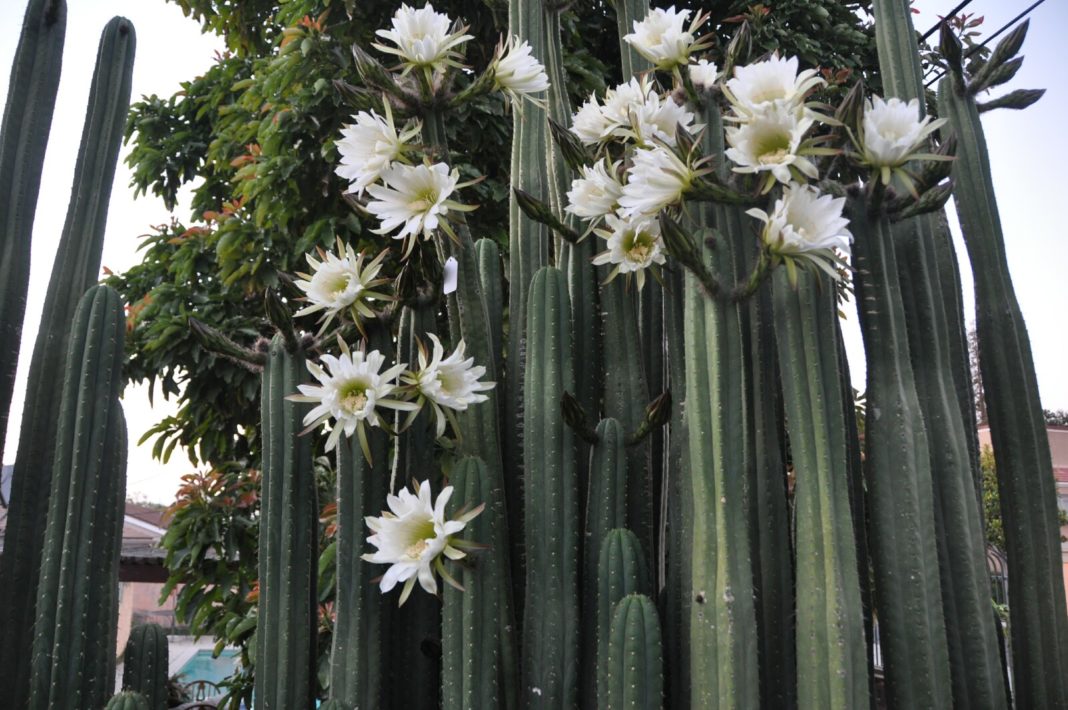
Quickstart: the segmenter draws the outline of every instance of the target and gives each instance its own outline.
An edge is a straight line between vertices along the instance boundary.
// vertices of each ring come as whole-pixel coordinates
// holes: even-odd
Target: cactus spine
[[[659,710],[663,702],[663,682],[662,671],[663,655],[660,626],[655,606],[647,596],[640,594],[632,594],[625,597],[616,605],[611,622],[607,666],[607,696],[601,706],[611,710]]]
[[[493,559],[507,542],[502,524],[504,507],[498,491],[493,488],[485,464],[478,459],[469,457],[460,461],[452,470],[451,483],[455,489],[449,504],[449,515],[452,516],[465,507],[469,509],[485,503],[486,509],[468,525],[464,535],[488,545],[488,550],[464,564],[458,579],[466,591],[446,587],[443,592],[442,631],[442,707],[446,710],[462,710],[468,708],[495,708],[501,706],[498,686],[499,662],[498,615],[499,587],[508,583],[495,572],[497,565]]]
[[[256,707],[264,710],[308,708],[314,706],[316,680],[318,612],[316,586],[318,553],[318,511],[310,438],[298,436],[302,429],[300,406],[286,399],[307,377],[304,356],[300,351],[290,352],[282,335],[276,335],[272,341],[262,378],[261,413],[263,446],[259,562],[260,595],[256,653]]]
[[[523,637],[524,700],[528,707],[565,708],[577,705],[579,670],[579,556],[580,534],[577,468],[572,431],[560,417],[560,396],[575,387],[571,343],[570,307],[565,275],[556,268],[541,268],[532,281],[527,311],[528,344],[531,348],[524,381],[524,424],[525,512],[527,569],[524,618],[529,620]]]
[[[796,288],[789,284],[786,274],[779,272],[774,279],[775,318],[785,407],[796,480],[795,491],[797,557],[797,652],[798,708],[864,708],[869,702],[866,648],[850,499],[846,436],[837,347],[828,347],[837,341],[834,287],[820,274],[798,273]]]
[[[960,707],[1003,708],[1006,703],[994,620],[989,612],[990,594],[983,532],[965,421],[962,417],[951,356],[954,351],[950,343],[961,334],[951,329],[946,310],[936,242],[946,237],[937,230],[937,217],[929,214],[896,224],[894,246],[899,266],[898,274],[913,374],[931,456],[929,467],[934,486],[934,507],[944,611],[954,703]],[[907,0],[878,0],[874,3],[880,63],[886,94],[906,100],[917,99],[925,113],[920,61]]]
[[[69,206],[43,308],[42,323],[33,351],[22,419],[5,536],[5,552],[0,563],[0,673],[14,707],[23,707],[27,699],[33,610],[37,594],[37,572],[41,564],[41,542],[44,536],[60,402],[54,393],[56,383],[63,380],[63,368],[70,325],[80,297],[97,279],[109,199],[129,101],[135,41],[133,26],[124,18],[113,18],[105,28],[101,38]]]
[[[120,533],[126,469],[125,423],[119,403],[124,337],[124,315],[119,295],[109,287],[97,286],[89,290],[80,302],[70,332],[55,449],[50,501],[39,581],[28,707],[34,710],[101,707],[112,694],[114,643],[108,648],[109,630],[117,624],[117,558],[115,540]]]
[[[998,482],[1009,565],[1010,624],[1017,707],[1048,708],[1068,706],[1068,679],[1063,671],[1068,664],[1068,620],[1064,606],[1065,585],[1059,572],[1060,549],[1051,458],[1028,335],[1013,288],[984,135],[975,101],[956,67],[939,87],[939,104],[957,138],[958,151],[953,173],[960,223],[975,280],[976,324],[979,339],[980,367],[997,464]]]
[[[64,0],[32,0],[27,8],[9,82],[8,98],[0,131],[0,197],[3,222],[0,226],[0,333],[0,432],[6,432],[18,357],[30,269],[30,244],[43,164],[59,82],[66,23],[66,5]],[[0,461],[3,457],[4,443],[0,435]]]
[[[168,642],[164,631],[158,624],[140,624],[133,629],[127,642],[123,656],[124,662],[122,686],[124,690],[133,691],[144,697],[150,710],[163,710],[167,709],[168,651]]]

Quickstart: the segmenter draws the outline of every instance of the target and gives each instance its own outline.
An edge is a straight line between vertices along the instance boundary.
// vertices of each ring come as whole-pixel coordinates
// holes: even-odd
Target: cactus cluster
[[[339,243],[337,253],[314,256],[286,299],[268,291],[265,309],[278,334],[257,353],[192,323],[207,345],[262,366],[263,475],[254,705],[260,708],[313,708],[319,683],[329,688],[324,707],[859,708],[874,703],[873,619],[877,619],[890,707],[1063,707],[1068,628],[1059,574],[1049,464],[1026,337],[1008,277],[974,94],[1011,79],[1024,30],[1004,39],[977,74],[965,78],[951,32],[942,39],[950,71],[940,90],[938,121],[925,116],[915,37],[905,0],[874,1],[884,100],[857,84],[836,107],[814,102],[827,82],[789,57],[751,57],[744,22],[728,46],[716,48],[704,13],[649,8],[643,0],[616,2],[624,82],[571,113],[560,39],[562,5],[510,0],[508,37],[489,66],[454,88],[467,30],[431,8],[402,7],[374,49],[400,61],[393,70],[358,46],[354,62],[376,111],[361,111],[340,150],[355,199],[396,240],[402,272],[391,294],[379,272],[387,262]],[[120,499],[125,431],[117,401],[123,318],[113,291],[90,289],[73,323],[56,436],[41,428],[54,459],[34,643],[31,707],[102,706],[110,693],[108,655],[85,647],[108,642],[115,563],[115,506]],[[939,213],[954,186],[976,274],[983,370],[998,451],[1010,562],[1013,681],[1010,695],[986,575],[955,260]],[[500,89],[514,115],[508,267],[494,242],[472,239],[448,130],[449,108]],[[313,431],[326,421],[337,473],[336,596],[328,618],[321,618]],[[868,375],[863,464],[838,315],[845,282],[855,285]],[[158,707],[158,634],[143,628],[131,639],[128,689],[108,707]],[[125,63],[114,62],[101,78],[101,94],[120,95]],[[81,285],[74,274],[97,268],[91,258],[68,256],[58,274]],[[319,628],[333,628],[329,670],[317,667]],[[112,30],[108,51],[123,55],[121,23]],[[405,28],[423,27],[416,52]],[[321,311],[318,328],[302,319]]]

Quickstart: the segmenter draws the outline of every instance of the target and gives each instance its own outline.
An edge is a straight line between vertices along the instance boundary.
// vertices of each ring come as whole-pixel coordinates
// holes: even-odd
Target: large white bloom
[[[452,22],[447,15],[436,12],[428,2],[422,9],[417,10],[403,3],[393,17],[391,30],[376,30],[376,35],[393,43],[395,47],[378,44],[372,45],[381,51],[400,56],[407,70],[413,67],[433,69],[442,69],[448,65],[456,65],[454,48],[473,38],[462,31],[450,32]]]
[[[766,60],[735,68],[735,76],[726,82],[724,92],[740,116],[744,118],[762,114],[769,106],[785,104],[795,107],[801,104],[806,94],[812,89],[825,83],[813,69],[798,73],[798,58],[783,59],[776,54]]]
[[[787,186],[782,197],[777,200],[770,215],[758,209],[750,210],[746,213],[765,222],[763,240],[773,253],[784,255],[795,255],[817,253],[829,254],[837,249],[848,255],[852,236],[847,227],[849,223],[842,213],[847,199],[823,195],[814,187],[795,185]]]
[[[361,111],[354,117],[355,123],[343,126],[341,139],[336,143],[341,159],[335,173],[350,182],[349,191],[359,196],[368,186],[377,181],[393,162],[402,157],[409,143],[420,134],[421,126],[417,123],[398,134],[391,113],[387,105],[385,118],[374,112]]]
[[[660,69],[669,69],[687,63],[691,47],[695,40],[692,30],[685,27],[685,23],[690,14],[690,10],[677,11],[673,5],[669,9],[653,8],[644,19],[633,23],[633,32],[622,38],[641,55]]]
[[[693,169],[685,163],[672,151],[659,146],[649,149],[641,149],[635,152],[632,164],[628,171],[628,179],[619,202],[621,215],[628,217],[643,215],[655,216],[662,209],[681,200],[683,194],[690,186],[695,176]]]
[[[367,516],[365,522],[372,533],[367,540],[378,549],[374,552],[361,555],[366,562],[391,565],[379,582],[381,593],[389,593],[399,582],[405,582],[398,604],[404,604],[417,580],[427,593],[437,594],[436,570],[447,582],[459,586],[445,571],[441,556],[454,560],[465,558],[463,541],[453,539],[482,509],[482,505],[452,520],[446,520],[446,506],[453,492],[452,486],[445,487],[434,502],[429,481],[415,484],[416,493],[403,489],[396,495],[387,495],[388,511],[383,511],[381,517]]]
[[[918,100],[914,99],[906,103],[897,98],[886,100],[874,95],[867,103],[863,121],[862,148],[865,162],[877,168],[896,168],[911,160],[923,147],[929,135],[945,123],[945,119],[932,121],[930,116],[920,119],[920,108]]]
[[[571,130],[584,144],[593,145],[613,139],[632,140],[643,146],[657,140],[673,147],[676,142],[676,129],[681,124],[686,130],[695,131],[694,114],[675,102],[670,96],[662,98],[647,77],[636,77],[625,83],[608,90],[602,104],[593,94],[573,117]]]
[[[706,90],[711,89],[715,84],[718,77],[718,68],[715,63],[710,62],[705,59],[701,59],[696,64],[688,65],[688,70],[690,79],[696,88]]]
[[[550,85],[544,66],[532,55],[532,49],[526,40],[520,42],[517,35],[503,50],[503,55],[496,60],[494,68],[494,81],[496,86],[503,91],[515,102],[524,96],[546,91]]]
[[[415,410],[419,404],[394,399],[390,396],[397,388],[396,379],[407,365],[401,363],[380,373],[385,357],[377,350],[366,354],[361,351],[350,352],[347,346],[341,341],[342,351],[340,358],[326,353],[321,358],[324,368],[309,360],[306,367],[318,381],[319,385],[298,385],[300,395],[289,395],[291,401],[312,403],[316,405],[304,418],[304,424],[311,428],[331,418],[335,421],[326,445],[328,451],[335,447],[342,433],[348,436],[358,432],[366,453],[364,425],[379,426],[378,406],[399,410]]]
[[[480,393],[493,389],[495,382],[480,382],[487,369],[483,366],[475,366],[473,358],[464,359],[465,343],[461,340],[452,354],[445,358],[443,345],[434,334],[427,334],[432,342],[432,352],[429,358],[425,350],[420,347],[419,360],[419,370],[403,378],[414,386],[422,397],[431,404],[436,418],[436,431],[438,437],[443,436],[449,414],[444,410],[463,411],[470,405],[486,401],[489,397]]]
[[[603,160],[592,166],[581,166],[582,177],[572,180],[571,189],[567,192],[568,202],[565,211],[585,219],[596,219],[614,212],[623,193],[623,186],[617,178],[620,161],[608,165],[607,160]]]
[[[377,286],[387,283],[389,279],[376,279],[387,252],[383,252],[364,265],[364,253],[356,255],[350,244],[343,247],[339,239],[338,248],[339,256],[331,252],[321,253],[322,262],[310,253],[305,257],[312,270],[312,274],[298,273],[301,278],[294,282],[306,295],[309,305],[296,312],[296,317],[324,310],[323,330],[333,317],[344,311],[351,311],[355,319],[359,317],[370,318],[375,314],[366,302],[375,299],[387,299],[387,295],[374,290]]]
[[[659,222],[656,218],[642,217],[627,219],[612,215],[606,217],[607,230],[599,230],[600,235],[607,238],[607,250],[595,256],[592,262],[596,265],[610,264],[615,266],[608,279],[621,274],[635,273],[639,289],[644,285],[645,270],[651,267],[665,262]]]
[[[742,124],[725,130],[727,141],[731,147],[726,151],[726,156],[736,164],[734,171],[742,173],[754,173],[768,171],[780,182],[789,184],[793,179],[792,168],[811,178],[819,177],[817,169],[808,159],[799,154],[803,138],[814,122],[799,109],[781,104],[774,104],[764,108],[761,114]]]
[[[367,192],[376,199],[367,204],[368,210],[381,220],[381,226],[373,232],[379,234],[388,234],[400,227],[400,231],[392,237],[400,239],[421,234],[426,238],[430,237],[448,211],[460,206],[448,199],[458,185],[459,177],[457,170],[451,171],[446,164],[409,166],[401,164],[395,165],[381,176],[385,185],[371,185]]]

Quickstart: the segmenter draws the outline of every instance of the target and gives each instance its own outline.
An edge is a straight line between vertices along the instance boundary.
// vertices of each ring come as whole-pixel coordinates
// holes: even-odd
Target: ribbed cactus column
[[[597,565],[597,586],[594,593],[596,606],[594,617],[597,660],[595,673],[597,686],[596,704],[601,706],[608,693],[610,666],[608,660],[612,620],[616,604],[629,594],[651,594],[651,582],[644,555],[637,537],[630,530],[618,528],[608,532],[601,545]]]
[[[446,710],[459,710],[502,707],[498,679],[500,669],[499,652],[499,588],[507,582],[495,573],[496,563],[493,558],[507,543],[503,525],[504,507],[499,491],[494,489],[484,462],[470,457],[461,460],[452,470],[450,483],[455,489],[448,508],[448,517],[453,517],[462,509],[485,504],[485,510],[465,527],[464,536],[488,546],[486,551],[472,556],[462,564],[458,580],[464,588],[463,592],[447,586],[443,589],[442,632],[442,707]]]
[[[935,546],[934,506],[928,443],[911,364],[889,220],[864,199],[852,199],[848,210],[853,233],[857,296],[867,364],[866,472],[875,581],[875,596],[885,668],[888,703],[893,707],[949,708],[952,704],[950,672],[937,557]]]
[[[145,697],[139,693],[135,692],[122,692],[112,697],[105,706],[105,710],[152,710]]]
[[[28,5],[8,84],[8,96],[0,132],[0,231],[0,375],[0,432],[6,432],[10,405],[16,372],[30,267],[30,244],[43,164],[59,82],[66,23],[66,3],[62,0],[34,0]],[[4,437],[0,435],[0,461],[3,457]],[[4,636],[0,632],[0,644],[4,644]]]
[[[55,452],[35,619],[29,702],[11,707],[27,707],[36,710],[73,710],[103,706],[112,693],[114,647],[101,642],[100,636],[117,623],[117,597],[111,587],[117,583],[116,527],[121,527],[121,509],[125,494],[126,453],[124,432],[126,425],[118,399],[121,387],[125,319],[120,298],[114,290],[98,285],[86,293],[69,328],[70,342],[66,356]],[[112,667],[110,678],[100,670]]]
[[[745,475],[745,394],[743,390],[744,350],[736,305],[713,302],[706,297],[693,276],[687,274],[684,295],[684,321],[686,389],[683,410],[688,442],[693,520],[690,547],[692,557],[689,582],[691,707],[698,708],[749,708],[759,706],[757,640]],[[718,241],[716,251],[705,250],[712,269],[727,283],[733,268],[732,240],[741,243],[740,232],[725,231],[728,237]],[[708,154],[719,155],[722,150],[722,131],[718,109],[710,106],[704,113]],[[727,209],[716,209],[721,220]]]
[[[632,32],[634,22],[640,21],[648,14],[650,6],[648,0],[616,0],[613,4],[616,14],[621,54],[621,60],[622,76],[626,79],[651,68],[651,64],[631,47],[622,37]]]
[[[274,336],[263,373],[261,398],[262,478],[259,559],[260,598],[257,631],[255,706],[264,710],[296,710],[313,707],[316,687],[318,610],[316,588],[318,553],[318,510],[310,437],[301,436],[303,407],[286,399],[308,378],[303,352],[288,352],[284,337]]]
[[[1068,634],[1054,486],[1050,454],[1029,339],[1011,279],[985,139],[975,101],[955,71],[939,86],[939,106],[957,137],[958,149],[953,171],[956,204],[975,281],[976,323],[979,340],[980,367],[996,459],[1002,516],[1009,560],[1009,596],[1015,697],[1017,707],[1042,708],[1068,707]]]
[[[140,624],[131,630],[123,655],[123,679],[122,686],[124,690],[136,692],[144,697],[150,710],[166,710],[168,694],[168,644],[165,631],[158,624]]]
[[[527,330],[531,349],[524,380],[524,416],[526,583],[523,644],[523,705],[534,708],[571,708],[577,704],[579,685],[579,560],[580,532],[577,469],[572,431],[559,414],[561,394],[574,388],[574,370],[571,347],[570,308],[565,275],[558,269],[547,267],[540,270],[532,281],[527,311]]]
[[[598,639],[597,590],[599,585],[598,554],[610,531],[626,526],[626,488],[627,480],[626,457],[624,447],[625,433],[618,421],[609,418],[601,421],[596,428],[597,442],[591,446],[589,470],[588,499],[586,507],[583,543],[583,560],[582,601],[583,605],[582,636],[583,658],[582,664],[583,692],[583,707],[594,707],[598,695],[596,677]]]
[[[780,270],[774,278],[775,324],[790,445],[796,477],[795,508],[797,557],[796,612],[798,707],[804,710],[863,708],[869,705],[867,658],[849,486],[848,453],[842,399],[835,320],[837,316],[833,286],[823,274],[798,273],[796,286],[790,285],[786,273]]]
[[[916,389],[929,444],[930,468],[934,489],[935,527],[938,541],[943,605],[955,704],[962,707],[1005,708],[1006,701],[993,616],[989,613],[990,593],[983,532],[965,421],[962,415],[951,353],[963,359],[965,351],[951,348],[951,340],[960,337],[959,327],[952,330],[946,313],[936,243],[939,237],[935,215],[925,215],[894,225],[894,248],[898,262],[903,310]],[[908,0],[875,0],[874,7],[880,64],[885,93],[905,100],[918,99],[925,113],[920,61]]]
[[[101,37],[67,215],[58,247],[30,367],[5,535],[5,551],[0,565],[0,679],[15,707],[22,707],[26,701],[32,631],[31,626],[46,515],[60,402],[55,396],[56,383],[61,382],[70,323],[81,295],[97,281],[110,194],[129,101],[135,43],[133,25],[119,16],[108,23]]]
[[[616,606],[611,623],[608,655],[607,659],[608,673],[607,693],[600,706],[609,710],[659,710],[663,703],[663,653],[660,626],[655,606],[648,596],[637,594],[625,596]]]

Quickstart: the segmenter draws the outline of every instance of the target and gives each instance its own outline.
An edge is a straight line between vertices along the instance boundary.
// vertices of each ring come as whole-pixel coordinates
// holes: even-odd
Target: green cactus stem
[[[959,73],[953,72],[939,86],[939,106],[957,137],[958,152],[953,168],[956,204],[975,283],[976,313],[980,367],[997,467],[1002,517],[1009,561],[1010,630],[1016,706],[1031,708],[1068,707],[1068,630],[1055,495],[1050,453],[1028,334],[1014,290],[1007,261],[1005,241],[993,187],[989,157],[978,111]]]
[[[580,528],[576,454],[572,431],[560,415],[560,397],[574,388],[574,369],[571,348],[570,308],[566,278],[560,270],[546,266],[534,276],[527,308],[527,330],[531,349],[524,380],[524,439],[526,562],[525,624],[523,637],[524,703],[529,708],[570,708],[577,704],[579,680],[579,578]]]
[[[132,691],[143,696],[150,710],[166,710],[168,698],[168,644],[165,631],[159,625],[150,623],[137,625],[131,630],[123,655],[123,691]]]
[[[55,445],[54,464],[38,589],[29,700],[24,706],[36,710],[70,710],[103,706],[114,690],[114,645],[108,646],[109,628],[117,624],[117,598],[110,587],[117,582],[118,559],[115,542],[121,528],[121,511],[125,495],[126,453],[125,422],[118,399],[121,388],[125,319],[119,295],[109,287],[95,286],[83,296],[71,326]]]
[[[43,164],[59,82],[66,23],[66,4],[64,0],[34,0],[28,5],[8,84],[9,88],[0,134],[0,213],[4,216],[0,228],[0,431],[6,432],[10,405],[15,379],[30,269],[30,244]],[[0,436],[0,461],[3,457],[4,443]]]
[[[140,693],[124,691],[112,697],[105,706],[105,710],[151,710],[148,700]]]
[[[281,335],[273,337],[262,377],[261,412],[263,452],[259,560],[260,599],[257,632],[255,705],[258,710],[313,708],[316,688],[318,611],[316,586],[318,553],[318,509],[310,437],[301,436],[303,407],[288,399],[308,377],[303,352],[289,352]]]
[[[450,482],[455,490],[448,507],[448,517],[452,517],[465,507],[469,510],[483,504],[487,505],[482,513],[467,525],[462,534],[464,538],[487,546],[486,551],[473,553],[463,562],[457,579],[464,588],[462,592],[451,587],[443,589],[442,632],[442,707],[446,710],[464,710],[468,708],[495,708],[501,706],[499,679],[500,670],[499,653],[498,587],[507,582],[494,572],[498,564],[493,558],[507,543],[503,525],[504,505],[499,493],[493,488],[486,466],[478,459],[469,457],[462,460],[452,469]]]
[[[899,266],[900,292],[916,391],[923,416],[931,459],[929,466],[934,486],[934,509],[944,612],[954,703],[961,708],[1004,708],[1006,703],[995,628],[989,611],[990,595],[984,536],[967,431],[958,392],[959,371],[965,366],[965,351],[951,343],[960,338],[959,325],[951,328],[952,316],[947,315],[942,273],[955,270],[943,257],[941,265],[935,242],[947,236],[939,232],[937,216],[930,214],[902,221],[894,227],[894,249]],[[876,0],[873,6],[876,21],[879,56],[885,94],[906,100],[919,99],[922,114],[926,110],[919,55],[908,0]],[[954,353],[960,359],[956,365],[950,359]]]
[[[642,20],[648,14],[650,7],[648,0],[616,0],[613,3],[616,14],[621,56],[621,62],[622,76],[627,79],[651,68],[651,64],[635,50],[624,40],[624,36],[632,32],[634,22]]]
[[[837,348],[835,288],[823,274],[798,273],[796,286],[790,284],[787,274],[781,271],[774,276],[775,322],[787,423],[796,478],[795,493],[797,558],[796,615],[798,707],[804,709],[863,708],[869,705],[869,693],[864,620],[855,550],[854,524],[850,503],[848,453]]]
[[[597,663],[597,591],[599,583],[598,567],[599,557],[595,552],[600,550],[610,530],[626,527],[626,492],[627,474],[624,442],[626,435],[618,421],[610,418],[601,421],[596,428],[597,442],[591,448],[589,470],[589,494],[586,508],[585,523],[582,590],[583,608],[582,647],[583,707],[595,707],[597,696],[596,667]]]
[[[888,703],[895,707],[949,708],[952,704],[947,640],[943,612],[937,552],[930,541],[935,540],[933,488],[929,450],[909,354],[898,275],[899,271],[893,248],[889,221],[862,199],[852,199],[848,210],[854,237],[854,257],[858,306],[867,362],[867,398],[865,474],[869,496],[870,538],[875,578],[875,596],[885,668]]]
[[[615,606],[610,629],[607,660],[607,693],[600,706],[608,710],[659,710],[663,704],[663,654],[660,625],[655,606],[649,597],[641,594],[629,594]]]
[[[618,528],[608,532],[600,548],[598,559],[598,585],[595,592],[596,608],[596,635],[597,657],[596,675],[598,699],[606,698],[608,691],[608,658],[611,623],[616,604],[629,594],[651,594],[651,580],[639,540],[630,530]]]
[[[63,380],[63,368],[70,326],[79,298],[98,278],[108,204],[129,101],[135,41],[133,26],[124,18],[113,18],[105,28],[101,38],[83,133],[75,168],[72,196],[59,243],[30,367],[5,534],[5,552],[0,562],[0,680],[14,707],[24,707],[27,699],[34,602],[37,597],[37,572],[41,564],[41,544],[44,538],[60,400],[55,395],[55,385]]]

